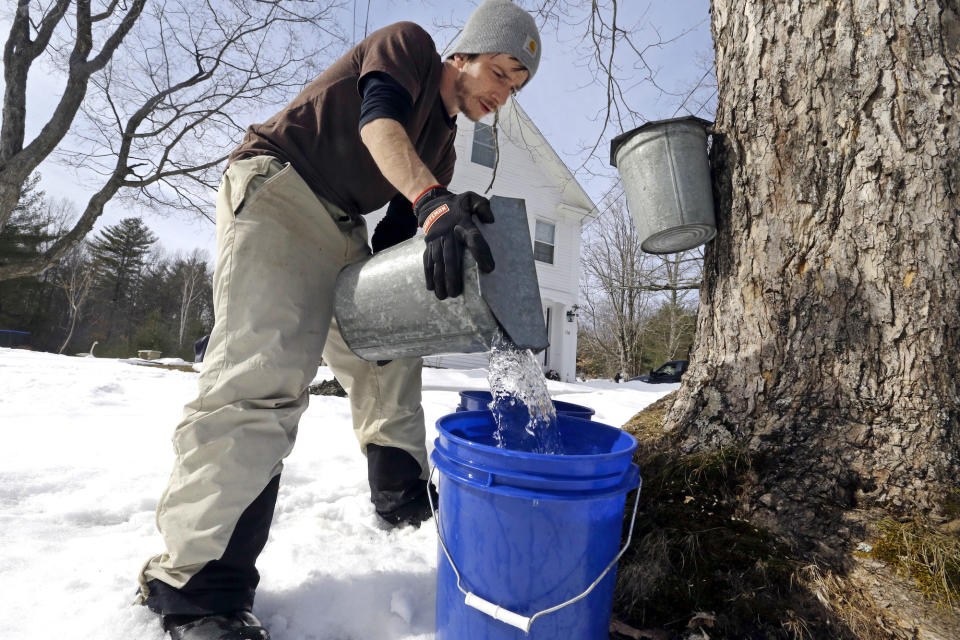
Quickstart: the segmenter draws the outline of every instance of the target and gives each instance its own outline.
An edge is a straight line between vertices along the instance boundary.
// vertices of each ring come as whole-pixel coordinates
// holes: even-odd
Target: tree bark
[[[879,507],[891,513],[938,515],[960,476],[960,417],[957,380],[960,373],[960,35],[957,3],[950,0],[852,0],[847,2],[715,0],[711,11],[720,99],[711,154],[719,234],[707,251],[692,366],[668,419],[691,451],[729,446],[744,447],[754,461],[751,480],[741,500],[745,517],[790,539],[812,555],[827,558],[851,551],[848,514],[860,507]]]

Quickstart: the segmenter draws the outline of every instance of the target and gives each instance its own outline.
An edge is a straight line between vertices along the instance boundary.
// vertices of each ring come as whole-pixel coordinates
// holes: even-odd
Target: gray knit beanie
[[[526,67],[529,73],[528,82],[536,72],[539,64],[541,52],[541,43],[539,34],[534,18],[526,11],[516,5],[510,0],[485,0],[469,18],[458,41],[448,53],[474,54],[501,53],[512,55]]]

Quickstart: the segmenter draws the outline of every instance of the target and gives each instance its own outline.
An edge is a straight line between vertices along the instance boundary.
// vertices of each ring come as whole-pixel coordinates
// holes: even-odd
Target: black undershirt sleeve
[[[361,102],[359,128],[362,129],[365,124],[373,120],[381,118],[388,118],[398,121],[402,125],[406,125],[413,108],[413,100],[407,91],[389,75],[383,72],[370,72],[360,79],[359,89],[363,97]]]

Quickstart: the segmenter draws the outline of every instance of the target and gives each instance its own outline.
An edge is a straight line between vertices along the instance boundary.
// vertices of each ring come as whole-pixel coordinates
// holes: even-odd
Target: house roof
[[[562,194],[562,199],[565,204],[584,211],[584,218],[594,218],[597,214],[597,207],[566,165],[515,98],[506,103],[500,110],[500,126],[508,135],[516,133],[517,137],[513,139],[518,145],[527,149],[533,156],[548,178],[552,180]]]

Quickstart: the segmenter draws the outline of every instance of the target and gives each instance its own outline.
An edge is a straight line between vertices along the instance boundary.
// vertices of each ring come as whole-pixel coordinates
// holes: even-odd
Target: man
[[[215,325],[207,345],[197,398],[188,405],[172,439],[177,460],[156,514],[167,552],[149,559],[141,573],[139,601],[162,615],[163,626],[175,640],[265,639],[270,636],[251,612],[258,575],[254,564],[266,541],[278,490],[282,461],[291,451],[321,354],[349,394],[356,437],[367,458],[372,503],[387,524],[418,524],[429,517],[424,419],[421,405],[421,359],[373,363],[361,360],[346,348],[332,315],[334,282],[339,269],[370,254],[363,216],[389,202],[388,212],[372,237],[374,251],[414,236],[418,225],[425,231],[425,284],[441,299],[462,293],[462,253],[465,246],[486,272],[494,268],[491,252],[472,221],[494,222],[488,200],[473,193],[453,194],[445,188],[452,176],[457,113],[475,121],[496,110],[536,73],[540,57],[540,39],[532,17],[508,0],[486,0],[471,16],[449,58],[442,61],[431,38],[415,23],[397,23],[373,33],[307,86],[287,107],[263,124],[251,126],[230,159],[217,198],[217,262],[214,281]]]

